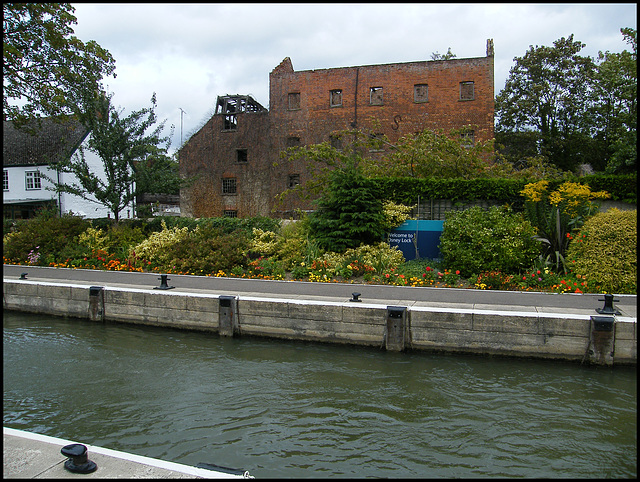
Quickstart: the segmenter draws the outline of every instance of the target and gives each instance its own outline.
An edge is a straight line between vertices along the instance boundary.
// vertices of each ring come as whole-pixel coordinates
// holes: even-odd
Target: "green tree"
[[[112,74],[115,69],[115,62],[110,53],[93,41],[84,43],[73,35],[72,25],[76,23],[75,10],[70,4],[46,3],[3,3],[3,109],[4,119],[13,121],[15,126],[20,127],[40,115],[56,117],[76,112],[83,91],[93,92],[99,89],[101,79]]]
[[[453,130],[446,136],[442,131],[438,132],[426,130],[414,135],[409,135],[401,138],[387,157],[383,160],[365,159],[362,162],[364,173],[368,176],[421,177],[454,178],[474,178],[484,175],[489,164],[488,160],[493,152],[493,141],[481,142],[472,140],[473,130],[472,126],[468,126],[461,129]]]
[[[593,138],[595,125],[587,114],[593,108],[596,65],[591,58],[578,55],[585,44],[574,40],[572,35],[555,41],[552,47],[542,46],[530,47],[523,57],[516,57],[505,86],[496,98],[496,136],[503,144],[505,137],[500,138],[500,134],[516,133],[530,141],[529,131],[537,134],[538,153],[545,156],[562,169],[571,170],[583,163],[596,165],[602,154]]]
[[[68,160],[51,166],[61,172],[74,174],[77,182],[61,183],[54,179],[46,177],[55,185],[52,190],[74,194],[84,199],[103,205],[113,212],[117,222],[121,210],[134,200],[141,189],[155,191],[176,182],[175,171],[168,169],[157,169],[159,165],[164,167],[171,166],[167,151],[170,145],[170,136],[162,137],[165,121],[154,127],[157,121],[155,92],[151,98],[151,107],[141,109],[133,112],[124,118],[111,102],[112,95],[101,94],[85,95],[83,102],[83,114],[80,121],[91,131],[87,141],[87,150],[98,156],[102,162],[105,176],[93,172],[87,160],[84,148],[80,147],[78,153]]]
[[[603,128],[602,136],[608,147],[608,162],[606,166],[606,171],[612,173],[636,172],[637,154],[637,30],[630,28],[622,28],[621,32],[625,40],[631,47],[631,52],[625,50],[621,53],[599,52],[596,90],[595,94],[600,101],[594,112],[594,116]]]
[[[337,168],[331,172],[329,187],[318,201],[318,210],[310,216],[309,223],[310,236],[315,240],[320,248],[327,250],[341,253],[350,248],[355,248],[363,244],[368,244],[379,242],[384,237],[386,221],[383,209],[383,200],[380,193],[375,184],[360,173],[354,162],[344,167]]]

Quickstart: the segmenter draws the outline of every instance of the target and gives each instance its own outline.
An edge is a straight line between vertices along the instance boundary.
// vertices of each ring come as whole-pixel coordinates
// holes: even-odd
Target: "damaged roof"
[[[244,112],[267,112],[267,109],[250,96],[248,95],[227,95],[223,96],[218,96],[217,101],[215,114],[232,114]]]

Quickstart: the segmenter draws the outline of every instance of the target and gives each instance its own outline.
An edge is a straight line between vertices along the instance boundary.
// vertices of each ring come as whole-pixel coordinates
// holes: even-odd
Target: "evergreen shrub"
[[[541,252],[540,243],[534,239],[536,233],[534,227],[518,213],[514,213],[509,207],[492,207],[484,211],[479,206],[464,210],[449,213],[444,224],[439,246],[444,266],[455,266],[463,277],[470,277],[486,271],[501,271],[507,273],[517,273],[530,267]]]
[[[310,236],[315,240],[320,248],[329,251],[341,253],[350,248],[355,248],[363,244],[369,244],[379,242],[386,233],[386,221],[383,209],[383,199],[377,185],[358,173],[357,169],[352,167],[343,169],[337,169],[332,172],[330,185],[328,189],[318,201],[319,209],[310,216],[309,221]]]
[[[591,289],[598,286],[600,291],[607,293],[617,293],[636,294],[637,288],[637,210],[629,211],[622,211],[615,208],[596,214],[585,222],[578,234],[573,234],[568,250],[568,257],[569,263],[575,273],[585,276]]]

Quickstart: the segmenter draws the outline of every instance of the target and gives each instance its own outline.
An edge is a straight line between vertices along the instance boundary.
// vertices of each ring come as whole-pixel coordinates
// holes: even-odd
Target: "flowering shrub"
[[[260,279],[271,279],[282,280],[285,276],[285,271],[281,263],[273,259],[261,257],[248,263],[248,267],[247,272],[250,277]]]
[[[28,255],[27,257],[28,259],[28,263],[31,265],[37,265],[40,258],[40,254],[37,250],[41,247],[37,246],[36,246],[35,250],[31,250]]]
[[[258,253],[262,256],[268,257],[274,255],[278,248],[278,238],[276,233],[272,231],[265,231],[259,228],[252,228],[252,234],[253,236],[251,240],[250,251]]]
[[[102,229],[96,229],[92,227],[88,227],[83,233],[79,234],[78,239],[79,244],[86,247],[91,250],[96,249],[105,249],[107,246],[107,237]]]
[[[48,266],[58,268],[83,269],[105,270],[114,271],[133,271],[142,272],[144,268],[132,266],[128,260],[126,262],[118,258],[115,254],[109,253],[105,250],[99,249],[92,249],[90,254],[82,258],[74,259],[69,259],[59,262],[50,262]]]
[[[162,231],[152,233],[149,237],[131,249],[131,256],[137,261],[142,260],[153,261],[160,261],[160,258],[166,257],[166,250],[187,237],[189,233],[189,227],[180,228],[176,227],[168,229],[164,220],[162,220]]]
[[[516,281],[516,276],[503,273],[499,271],[486,271],[478,275],[474,283],[474,288],[485,290],[514,290],[518,285]]]
[[[56,256],[72,257],[84,253],[85,248],[78,245],[77,236],[89,227],[89,222],[77,216],[65,215],[58,217],[48,212],[44,212],[39,216],[31,219],[18,222],[16,226],[16,231],[3,236],[3,255],[16,263],[26,263],[30,252],[36,253],[34,247],[39,246],[37,249],[40,256],[37,262],[47,264]]]
[[[383,204],[383,213],[385,220],[385,227],[388,229],[392,229],[399,226],[406,221],[410,217],[410,213],[413,208],[414,207],[397,204],[391,201],[385,201]]]
[[[422,276],[422,286],[444,285],[449,287],[453,287],[458,285],[460,281],[460,270],[452,271],[448,269],[443,269],[443,270],[432,268],[431,266],[427,266]]]
[[[552,192],[548,192],[549,181],[542,180],[534,183],[528,183],[520,193],[525,199],[525,214],[528,220],[536,227],[537,237],[544,245],[543,257],[553,261],[555,270],[563,269],[566,274],[569,270],[565,263],[566,252],[569,242],[567,235],[574,229],[580,228],[585,221],[597,212],[599,206],[592,200],[609,198],[609,194],[604,191],[592,192],[589,187],[573,182],[565,182]]]
[[[188,232],[180,242],[174,243],[164,249],[162,255],[156,257],[156,263],[165,270],[170,269],[196,275],[206,275],[221,271],[230,271],[235,267],[244,265],[246,258],[244,253],[248,246],[248,238],[237,233],[226,233],[220,228],[209,226],[197,227],[194,231]]]

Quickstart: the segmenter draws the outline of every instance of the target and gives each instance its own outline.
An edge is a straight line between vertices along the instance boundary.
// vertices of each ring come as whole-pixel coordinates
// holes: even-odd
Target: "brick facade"
[[[484,141],[494,137],[494,61],[492,43],[487,43],[487,57],[399,63],[301,71],[294,71],[290,58],[285,58],[270,74],[270,109],[256,112],[245,111],[236,114],[237,126],[232,130],[225,129],[225,113],[217,113],[180,150],[180,171],[185,176],[199,175],[192,187],[181,191],[181,215],[198,217],[231,215],[242,217],[284,214],[297,207],[309,208],[290,200],[286,205],[276,205],[274,197],[298,180],[304,182],[305,166],[277,163],[281,151],[292,145],[307,145],[330,141],[332,133],[354,127],[386,135],[393,144],[401,137],[428,129],[449,131],[469,125],[473,126],[475,141]],[[235,179],[235,193],[223,193],[223,189],[233,189],[224,179]]]

